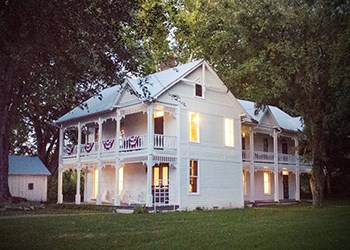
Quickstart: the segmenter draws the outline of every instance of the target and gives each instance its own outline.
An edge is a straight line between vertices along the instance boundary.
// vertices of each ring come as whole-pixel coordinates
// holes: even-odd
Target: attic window
[[[203,92],[202,85],[199,84],[195,84],[195,96],[199,97],[203,97]]]
[[[33,190],[34,188],[34,183],[28,183],[28,190]]]

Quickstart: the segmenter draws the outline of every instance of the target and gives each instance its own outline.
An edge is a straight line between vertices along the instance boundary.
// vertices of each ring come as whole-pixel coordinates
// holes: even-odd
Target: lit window
[[[233,119],[225,118],[225,146],[232,147],[234,146],[234,134]]]
[[[153,185],[157,187],[159,186],[159,167],[154,167],[153,170]]]
[[[198,161],[196,160],[190,160],[190,173],[189,188],[189,192],[192,193],[197,193],[198,191]]]
[[[270,173],[268,172],[264,172],[264,194],[270,194],[271,192],[270,176]]]
[[[34,190],[34,183],[28,183],[28,190]]]
[[[119,178],[118,183],[119,187],[118,185],[119,190],[119,194],[120,196],[122,192],[124,187],[124,167],[120,167],[119,170]]]
[[[203,97],[203,90],[202,85],[198,84],[195,84],[195,96],[199,97]]]
[[[190,130],[190,141],[193,142],[199,142],[199,113],[189,112]]]
[[[167,186],[168,184],[168,167],[163,167],[162,170],[162,184],[163,186]]]
[[[95,199],[97,197],[98,189],[98,179],[99,171],[96,167],[94,170],[94,177],[93,175],[94,183],[94,187],[93,192],[94,190],[93,195]]]

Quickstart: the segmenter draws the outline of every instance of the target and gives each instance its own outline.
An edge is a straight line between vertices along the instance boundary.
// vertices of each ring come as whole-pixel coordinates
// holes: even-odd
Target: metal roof
[[[52,175],[49,171],[39,158],[40,157],[22,156],[10,155],[9,158],[9,172],[7,173],[14,175]]]
[[[113,109],[114,102],[116,98],[120,91],[121,87],[120,85],[116,85],[105,89],[100,92],[99,95],[92,97],[86,101],[81,105],[75,108],[55,121],[57,123],[62,123],[70,120],[87,116],[98,113],[101,113]]]
[[[301,121],[301,117],[293,117],[288,114],[277,107],[271,105],[267,105],[267,110],[263,111],[259,111],[258,113],[254,112],[256,111],[255,103],[250,101],[242,100],[238,100],[240,104],[241,104],[248,114],[250,116],[259,123],[260,123],[262,119],[267,111],[270,111],[275,120],[280,128],[287,130],[294,131],[300,131],[303,129],[303,125]]]
[[[141,100],[150,100],[155,99],[176,83],[183,77],[199,66],[204,60],[202,59],[181,65],[143,77],[137,78],[126,78],[126,81],[139,96]],[[121,86],[117,85],[103,90],[100,94],[89,99],[81,105],[69,112],[54,122],[56,123],[60,123],[94,114],[105,112],[113,109],[118,96],[121,92]],[[146,92],[148,96],[145,96],[145,90],[147,90]]]

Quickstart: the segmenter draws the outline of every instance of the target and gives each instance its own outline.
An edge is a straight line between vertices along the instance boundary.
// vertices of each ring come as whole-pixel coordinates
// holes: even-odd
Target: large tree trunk
[[[324,171],[325,165],[325,142],[323,134],[322,123],[323,122],[319,122],[314,124],[312,136],[311,140],[313,141],[313,145],[312,152],[313,160],[312,175],[310,181],[310,185],[312,193],[313,199],[313,207],[317,208],[323,206],[324,196],[324,191],[325,175]]]
[[[11,199],[11,195],[9,191],[8,178],[8,172],[9,164],[8,160],[9,150],[10,137],[12,118],[13,113],[16,108],[16,105],[13,99],[14,92],[13,87],[13,78],[17,67],[14,62],[10,59],[4,59],[0,64],[0,90],[1,88],[0,97],[0,201]]]

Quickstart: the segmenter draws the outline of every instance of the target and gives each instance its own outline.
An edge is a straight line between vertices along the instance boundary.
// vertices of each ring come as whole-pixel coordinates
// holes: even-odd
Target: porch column
[[[250,202],[255,202],[255,178],[254,174],[255,174],[254,164],[252,163],[250,166]]]
[[[81,146],[81,131],[82,133],[81,128],[81,124],[79,121],[78,126],[78,138],[77,151],[77,155],[78,161],[80,160]]]
[[[102,203],[101,181],[102,164],[100,160],[98,162],[97,172],[98,176],[98,181],[97,186],[98,184],[97,190],[96,203],[97,205],[101,205]]]
[[[88,174],[87,176],[88,169],[84,169],[83,171],[84,177],[84,192],[83,190],[84,198],[84,202],[87,202],[88,201],[87,196],[87,184],[89,180],[88,179]]]
[[[296,187],[295,196],[295,200],[300,201],[300,171],[299,162],[298,145],[298,138],[296,137],[294,138],[295,142],[295,150],[296,164],[295,175]]]
[[[147,196],[146,205],[147,207],[151,207],[153,204],[152,187],[152,179],[153,161],[151,157],[149,156],[147,164]]]
[[[278,131],[274,130],[273,135],[274,153],[274,192],[274,200],[275,202],[279,202],[279,178],[278,173],[279,175],[278,166],[278,139],[277,132]]]
[[[253,165],[254,159],[254,135],[253,128],[250,128],[249,138],[250,148],[250,160]]]
[[[77,173],[77,177],[76,190],[75,200],[75,204],[80,204],[81,202],[80,185],[81,174],[81,170],[80,163],[78,163],[78,165],[76,169]]]
[[[98,157],[101,158],[102,146],[102,121],[101,117],[99,117],[98,122]]]
[[[148,144],[148,150],[147,171],[147,190],[146,195],[147,193],[147,199],[146,204],[149,208],[153,205],[152,188],[152,173],[153,161],[154,139],[153,118],[153,108],[154,107],[150,106],[147,109],[147,124]]]
[[[57,200],[58,198],[57,202],[58,204],[62,204],[63,202],[62,184],[62,179],[63,173],[62,168],[63,167],[59,166],[58,173],[58,191]]]
[[[115,191],[114,204],[115,206],[119,206],[120,205],[119,184],[119,177],[120,163],[119,159],[116,160],[115,173]]]
[[[180,103],[177,107],[176,118],[176,123],[177,147],[176,146],[177,150],[176,175],[176,181],[177,192],[176,200],[177,198],[177,203],[181,208],[181,200],[180,196],[181,192],[181,180],[180,176],[181,162],[181,120],[181,105]]]
[[[120,142],[121,133],[120,129],[121,130],[120,126],[121,116],[119,108],[116,113],[116,134],[115,143],[116,153],[116,157],[119,158]]]

